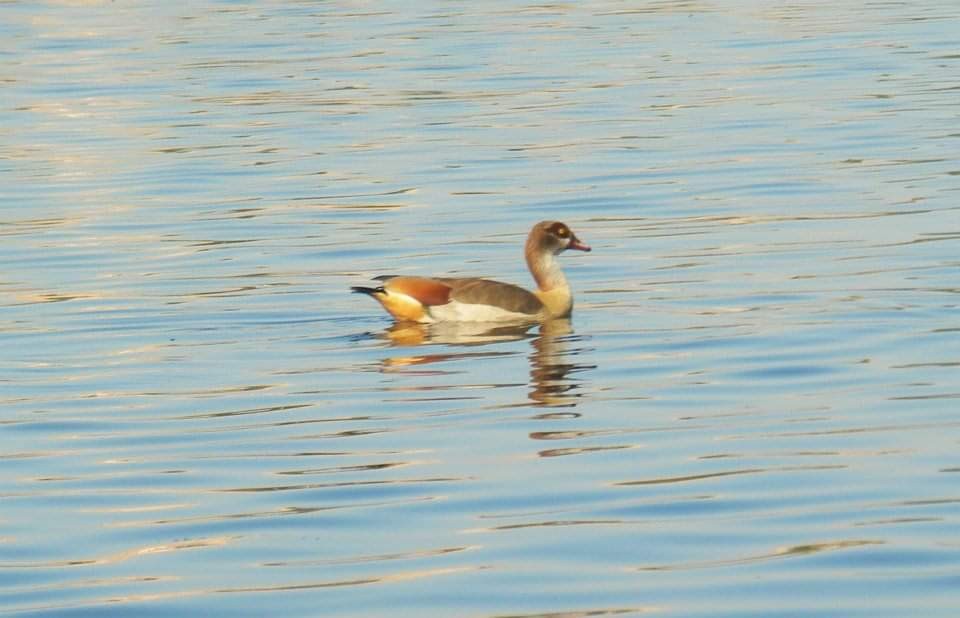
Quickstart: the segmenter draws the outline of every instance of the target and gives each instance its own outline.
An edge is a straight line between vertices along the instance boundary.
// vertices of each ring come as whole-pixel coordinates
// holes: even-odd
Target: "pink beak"
[[[583,243],[575,236],[573,236],[567,248],[570,249],[582,251],[589,252],[591,251],[591,247]]]

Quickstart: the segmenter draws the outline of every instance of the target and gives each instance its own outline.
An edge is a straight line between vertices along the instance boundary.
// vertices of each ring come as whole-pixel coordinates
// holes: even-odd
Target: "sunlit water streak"
[[[958,597],[958,295],[957,10],[951,3],[841,5],[817,2],[781,6],[666,2],[429,7],[329,3],[116,5],[112,3],[6,4],[0,26],[6,45],[0,153],[0,330],[0,436],[0,613],[53,615],[526,616],[613,616],[658,613],[692,616],[954,616]],[[532,221],[563,218],[595,251],[562,259],[578,297],[574,320],[516,329],[391,324],[378,307],[347,290],[380,273],[482,275],[519,283],[529,280],[518,251]]]

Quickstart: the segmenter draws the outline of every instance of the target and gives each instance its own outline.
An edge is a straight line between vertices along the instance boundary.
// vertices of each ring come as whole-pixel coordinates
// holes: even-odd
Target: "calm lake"
[[[614,1],[572,3],[480,2],[78,2],[1,2],[0,218],[0,613],[22,616],[193,616],[557,618],[652,615],[695,617],[954,617],[960,610],[960,8],[956,1],[890,2]],[[520,250],[531,224],[562,219],[594,250],[561,257],[577,300],[573,319],[520,329],[397,327],[372,299],[348,291],[380,274],[483,276],[531,286]]]

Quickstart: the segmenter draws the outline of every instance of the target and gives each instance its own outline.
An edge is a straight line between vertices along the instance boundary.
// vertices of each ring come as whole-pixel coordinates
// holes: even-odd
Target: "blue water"
[[[188,615],[574,617],[661,614],[683,616],[955,616],[960,606],[960,538],[957,242],[960,238],[956,26],[954,3],[724,5],[678,1],[574,4],[446,3],[414,8],[396,3],[12,3],[2,6],[4,104],[0,105],[0,333],[0,614],[48,616]],[[371,299],[348,292],[379,274],[479,275],[529,285],[520,250],[529,225],[544,218],[566,221],[595,251],[561,258],[577,298],[573,320],[525,329],[395,326]]]

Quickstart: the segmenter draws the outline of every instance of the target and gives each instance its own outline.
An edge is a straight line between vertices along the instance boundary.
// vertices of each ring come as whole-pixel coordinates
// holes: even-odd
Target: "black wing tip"
[[[354,293],[359,293],[366,294],[371,296],[376,294],[386,292],[382,286],[374,288],[370,287],[358,286],[351,286],[350,290]]]
[[[397,277],[397,275],[380,275],[372,278],[374,279],[372,280],[380,281],[384,281],[384,282]]]

